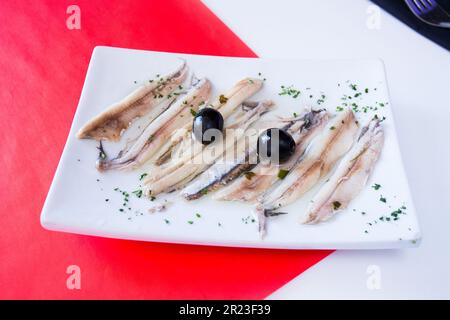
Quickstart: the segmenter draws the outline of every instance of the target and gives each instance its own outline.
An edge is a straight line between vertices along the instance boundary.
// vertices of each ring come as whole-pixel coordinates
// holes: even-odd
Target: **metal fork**
[[[434,0],[405,0],[407,5],[414,15],[422,21],[430,25],[447,28],[450,28],[450,15]]]

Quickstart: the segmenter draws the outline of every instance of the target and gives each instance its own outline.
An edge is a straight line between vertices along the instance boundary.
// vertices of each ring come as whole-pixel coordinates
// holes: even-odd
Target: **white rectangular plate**
[[[379,60],[318,61],[314,60],[276,60],[218,57],[142,51],[97,46],[93,53],[78,107],[67,142],[41,215],[41,223],[46,229],[97,236],[150,241],[227,246],[298,249],[373,249],[409,247],[419,245],[420,233],[401,159],[389,100],[383,63]],[[345,211],[341,212],[328,222],[315,225],[300,225],[298,219],[319,187],[314,188],[301,199],[284,209],[288,214],[269,219],[267,235],[261,240],[251,213],[251,206],[240,203],[216,202],[207,196],[197,201],[188,202],[175,194],[159,197],[153,202],[130,195],[130,206],[123,207],[123,197],[115,188],[131,192],[139,187],[139,176],[145,169],[128,172],[114,172],[100,173],[94,168],[98,153],[96,141],[76,139],[75,134],[81,126],[108,106],[124,97],[140,84],[176,68],[182,57],[197,77],[209,77],[213,84],[213,96],[223,93],[237,81],[247,76],[266,78],[263,88],[252,100],[273,99],[278,108],[271,113],[289,116],[306,106],[324,107],[335,114],[337,105],[356,103],[359,110],[356,115],[362,124],[375,114],[384,118],[385,142],[381,157],[366,187]],[[142,120],[134,123],[131,129],[126,132],[120,143],[104,143],[108,154],[114,156],[127,140],[135,136]],[[382,221],[379,217],[389,217],[392,211],[406,205],[406,214],[396,221]],[[302,91],[298,98],[279,95],[281,85],[294,87]],[[147,209],[165,201],[172,202],[164,212],[150,214]],[[375,183],[382,185],[378,191],[372,187]],[[343,95],[352,95],[352,99],[342,100]],[[357,84],[357,91],[352,88],[352,84]],[[357,92],[361,92],[361,96],[353,97]],[[380,201],[381,196],[386,199],[386,203]],[[362,109],[368,106],[366,114]]]

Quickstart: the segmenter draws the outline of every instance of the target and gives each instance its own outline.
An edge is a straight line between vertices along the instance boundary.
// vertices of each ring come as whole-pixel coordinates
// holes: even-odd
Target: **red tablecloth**
[[[42,229],[39,223],[40,212],[63,148],[77,104],[91,53],[95,45],[106,45],[142,49],[190,53],[255,57],[254,53],[199,1],[190,0],[134,1],[112,0],[106,1],[75,1],[81,10],[81,30],[69,30],[66,26],[67,8],[73,1],[16,1],[0,2],[0,127],[2,131],[0,142],[0,206],[1,210],[0,253],[0,298],[70,298],[115,298],[200,299],[204,298],[255,299],[263,298],[327,255],[329,251],[296,251],[241,249],[146,243],[98,238],[51,232]],[[68,290],[66,286],[66,267],[73,264],[81,267],[81,290]]]

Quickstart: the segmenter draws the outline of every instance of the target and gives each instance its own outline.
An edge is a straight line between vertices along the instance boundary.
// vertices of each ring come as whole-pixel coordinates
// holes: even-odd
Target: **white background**
[[[450,298],[450,140],[450,57],[449,52],[416,33],[381,9],[379,29],[371,29],[366,25],[374,8],[373,4],[364,0],[324,0],[320,1],[270,0],[204,0],[205,4],[226,24],[260,57],[341,58],[379,57],[385,62],[394,116],[396,120],[400,146],[415,206],[419,216],[423,238],[421,246],[416,249],[384,251],[337,251],[271,295],[271,299],[306,299],[323,298],[328,299],[367,298],[382,299],[397,298],[401,299],[420,298]],[[370,276],[371,265],[380,271],[380,289],[372,289],[366,284]]]

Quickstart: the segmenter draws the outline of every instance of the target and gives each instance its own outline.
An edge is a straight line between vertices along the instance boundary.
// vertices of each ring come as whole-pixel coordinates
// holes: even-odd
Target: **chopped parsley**
[[[341,207],[341,203],[339,201],[335,201],[331,204],[333,205],[333,210],[337,210]]]
[[[284,96],[285,95],[290,96],[295,99],[296,98],[301,94],[301,91],[297,89],[296,89],[292,86],[286,87],[282,85],[281,88],[281,90],[279,94],[280,96]]]
[[[406,211],[405,213],[406,208],[407,207],[403,206],[393,211],[387,215],[381,216],[376,220],[371,223],[368,223],[368,225],[372,226],[373,224],[377,224],[378,221],[385,222],[387,222],[398,221],[402,215],[406,215]]]
[[[384,203],[388,202],[387,201],[385,197],[381,196],[380,197],[379,201],[383,202]]]
[[[251,180],[256,174],[254,172],[250,171],[246,172],[245,171],[244,175],[246,179]]]
[[[187,223],[192,225],[194,222],[195,221],[190,220],[188,221],[187,222]]]
[[[201,215],[198,213],[195,214],[197,218],[201,218]]]
[[[381,187],[381,185],[376,183],[371,187],[375,190],[379,190]]]
[[[287,175],[289,172],[289,170],[281,169],[280,169],[277,175],[278,178],[280,179],[284,179]]]
[[[227,96],[226,98],[223,94],[219,96],[219,101],[221,104],[225,104],[228,100]]]
[[[249,216],[246,217],[241,219],[243,223],[248,224],[249,222],[254,223],[257,221],[253,218]]]
[[[144,192],[140,189],[138,190],[136,190],[131,193],[135,194],[138,198],[141,198],[143,193]]]
[[[320,105],[325,102],[325,99],[326,97],[322,92],[321,95],[320,99],[317,100],[317,104]]]
[[[170,221],[168,219],[164,219],[164,221],[166,224],[170,224]]]
[[[191,107],[190,111],[193,117],[195,117],[197,114],[197,112],[193,109]]]
[[[140,175],[139,179],[140,181],[144,179],[148,174],[146,173],[144,173]]]
[[[330,130],[335,130],[335,128],[336,127],[332,126],[331,125]]]

